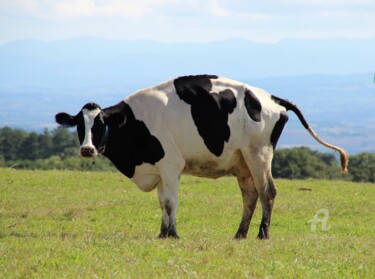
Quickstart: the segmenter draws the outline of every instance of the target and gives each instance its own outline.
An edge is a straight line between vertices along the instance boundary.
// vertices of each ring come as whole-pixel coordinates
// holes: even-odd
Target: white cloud
[[[288,38],[319,38],[342,37],[350,38],[375,36],[375,0],[271,0],[263,1],[235,0],[80,0],[0,0],[0,42],[7,41],[18,38],[33,38],[49,40],[75,37],[85,35],[111,38],[116,39],[148,39],[164,41],[208,41],[235,38],[242,38],[251,40],[272,42]]]
[[[209,0],[207,1],[197,0],[102,0],[14,0],[10,1],[0,1],[0,11],[9,15],[26,17],[38,19],[59,20],[83,18],[104,17],[122,17],[129,18],[150,16],[149,15],[173,17],[176,11],[176,16],[210,15],[211,16],[233,16],[246,15],[246,13],[234,13],[222,7],[219,0]]]
[[[39,19],[53,19],[60,20],[74,18],[107,17],[142,17],[152,13],[153,9],[160,6],[168,4],[172,4],[176,2],[176,0],[96,0],[56,0],[52,1],[44,0],[14,0],[7,3],[0,3],[0,8],[8,12],[8,14],[20,14],[18,15]]]
[[[213,16],[221,17],[225,17],[230,18],[228,17],[237,18],[244,18],[250,20],[266,20],[271,18],[270,14],[263,13],[243,12],[236,12],[226,9],[219,5],[218,1],[212,1],[211,9],[210,11]]]
[[[332,6],[351,5],[373,5],[375,4],[373,0],[285,0],[286,3],[289,3],[302,5],[307,6],[305,5],[322,6]]]

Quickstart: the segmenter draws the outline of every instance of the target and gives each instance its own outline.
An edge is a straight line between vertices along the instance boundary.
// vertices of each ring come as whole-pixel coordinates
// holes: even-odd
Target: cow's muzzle
[[[95,148],[86,146],[80,148],[80,153],[82,157],[88,158],[92,158],[97,155],[96,154]]]

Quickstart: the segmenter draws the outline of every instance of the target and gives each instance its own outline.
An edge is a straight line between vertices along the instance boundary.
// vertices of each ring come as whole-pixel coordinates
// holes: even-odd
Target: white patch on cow
[[[100,109],[91,110],[85,109],[82,110],[83,115],[85,130],[85,135],[84,140],[81,146],[82,147],[90,147],[94,148],[95,152],[95,156],[98,153],[95,146],[93,145],[92,140],[92,131],[91,131],[94,124],[94,120],[96,117],[101,111]]]

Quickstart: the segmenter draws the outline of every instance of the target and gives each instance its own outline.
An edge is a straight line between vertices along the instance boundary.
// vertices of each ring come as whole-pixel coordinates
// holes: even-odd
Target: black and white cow
[[[345,173],[348,161],[345,151],[321,140],[309,126],[299,109],[289,101],[273,96],[262,90],[237,81],[212,75],[197,75],[180,77],[134,93],[116,105],[103,109],[95,103],[87,103],[75,117],[64,112],[56,115],[56,122],[67,127],[76,126],[81,145],[80,152],[83,157],[93,158],[100,153],[109,158],[120,172],[128,177],[143,191],[148,192],[156,188],[162,211],[161,238],[171,237],[178,238],[176,226],[176,214],[178,203],[179,181],[182,173],[203,177],[216,178],[227,175],[233,175],[237,178],[243,199],[243,216],[235,238],[246,238],[250,222],[259,197],[263,212],[258,238],[266,240],[269,236],[269,228],[276,191],[271,172],[271,163],[277,142],[288,119],[287,110],[293,111],[298,117],[303,125],[316,140],[327,147],[340,152],[342,169]]]

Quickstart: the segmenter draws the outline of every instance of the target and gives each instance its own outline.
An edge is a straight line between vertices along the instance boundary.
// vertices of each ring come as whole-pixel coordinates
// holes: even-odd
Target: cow
[[[141,191],[149,192],[156,188],[162,211],[162,219],[159,238],[179,238],[176,225],[176,215],[178,204],[179,183],[181,174],[187,174],[200,177],[217,178],[231,174],[236,177],[242,194],[243,202],[242,218],[234,239],[242,239],[246,238],[253,213],[259,198],[261,203],[262,215],[258,236],[259,239],[268,239],[272,211],[277,191],[271,174],[271,163],[276,145],[288,119],[287,111],[293,111],[310,135],[321,144],[340,153],[342,171],[347,172],[348,157],[344,149],[330,144],[320,139],[307,122],[298,107],[289,101],[270,94],[261,89],[230,79],[213,75],[196,75],[179,77],[136,92],[117,104],[103,109],[96,103],[86,103],[78,114],[59,113],[55,116],[56,122],[65,127],[76,126],[79,139],[81,156],[94,159],[99,153],[108,158],[120,172],[132,180]]]

